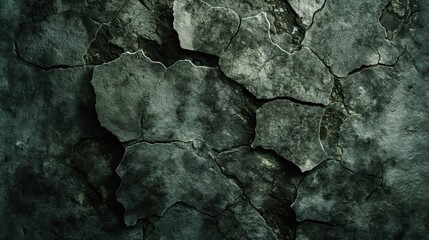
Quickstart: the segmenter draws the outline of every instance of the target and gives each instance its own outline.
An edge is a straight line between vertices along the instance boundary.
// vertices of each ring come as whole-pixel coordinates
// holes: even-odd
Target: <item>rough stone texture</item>
[[[107,0],[103,1],[87,0],[51,0],[45,1],[41,0],[47,4],[51,3],[51,8],[54,13],[59,13],[68,11],[72,11],[84,14],[90,16],[97,21],[105,23],[111,21],[116,17],[118,12],[124,5],[129,0]]]
[[[223,173],[236,179],[243,190],[244,194],[252,206],[265,217],[267,224],[273,231],[277,239],[294,239],[296,225],[295,221],[288,221],[285,219],[293,219],[296,217],[289,207],[292,203],[289,196],[294,196],[299,182],[302,178],[298,168],[286,160],[271,152],[259,149],[254,150],[249,147],[241,147],[232,150],[224,152],[218,155],[217,161],[221,168]]]
[[[279,239],[426,239],[429,234],[428,196],[429,90],[429,9],[426,0],[345,1],[223,0],[193,1],[187,10],[195,9],[191,23],[178,19],[186,13],[174,8],[174,0],[70,0],[1,0],[0,5],[0,216],[0,239],[71,239]],[[193,42],[205,39],[213,41],[202,45],[222,50],[227,44],[229,55],[218,56],[202,53],[203,49],[183,50],[173,23],[199,26],[206,36],[192,34]],[[231,29],[218,16],[229,16],[233,10],[243,23],[235,38],[218,36],[215,29]],[[306,173],[300,159],[314,159]],[[265,148],[250,145],[253,139]],[[229,75],[242,68],[242,75]]]
[[[75,66],[84,64],[83,58],[92,40],[94,39],[99,28],[99,25],[93,21],[87,16],[71,12],[67,12],[51,16],[39,22],[24,25],[16,42],[18,55],[26,61],[44,68],[49,68],[55,66]]]
[[[157,144],[139,143],[127,148],[123,159],[117,170],[118,174],[122,178],[122,183],[117,195],[118,200],[124,205],[126,211],[125,222],[128,225],[134,225],[138,219],[150,218],[153,214],[160,216],[164,214],[165,210],[177,202],[183,202],[194,207],[200,211],[213,216],[221,213],[227,206],[232,204],[241,194],[241,190],[233,181],[222,175],[218,167],[212,160],[198,156],[192,149],[192,147],[178,143],[163,143]]]
[[[177,204],[170,208],[165,214],[166,215],[154,223],[154,228],[153,232],[149,233],[145,239],[151,240],[166,239],[178,239],[201,240],[199,239],[216,240],[225,239],[219,231],[215,219],[203,214],[188,206]]]
[[[247,0],[238,0],[234,1],[228,0],[204,0],[209,4],[213,6],[229,8],[230,9],[237,13],[240,18],[245,18],[257,15],[263,12],[267,14],[268,21],[271,27],[270,32],[274,43],[278,44],[283,49],[289,52],[293,52],[300,49],[300,44],[305,34],[304,30],[297,21],[298,17],[288,1],[280,0],[255,0],[251,1]]]
[[[98,66],[94,69],[94,73],[92,81],[96,95],[96,106],[98,118],[103,126],[113,133],[122,141],[127,141],[139,139],[141,135],[141,106],[142,102],[153,90],[161,79],[166,69],[161,63],[154,62],[144,56],[143,52],[137,52],[133,54],[125,54],[116,60],[109,63]]]
[[[222,70],[226,75],[244,86],[258,98],[267,99],[279,97],[289,97],[303,101],[318,103],[327,104],[333,84],[333,78],[326,67],[323,64],[308,48],[303,48],[292,55],[286,52],[272,42],[269,33],[270,26],[265,13],[256,16],[247,18],[242,20],[239,31],[232,41],[230,47],[220,56],[220,66]],[[280,64],[283,68],[277,68]]]
[[[158,44],[164,44],[169,36],[169,28],[166,24],[161,22],[154,14],[137,0],[129,0],[119,12],[116,18],[112,21],[111,26],[113,36],[112,43],[127,50],[134,51],[138,49],[138,39],[143,38],[149,40],[154,41]]]
[[[426,189],[429,169],[427,161],[428,151],[427,144],[429,139],[428,108],[427,98],[429,92],[427,70],[420,67],[428,64],[427,51],[421,44],[423,39],[428,39],[427,28],[428,17],[426,15],[416,19],[417,23],[407,23],[416,30],[412,41],[404,32],[395,36],[397,41],[407,44],[407,48],[395,66],[378,66],[368,67],[352,74],[341,82],[344,98],[344,103],[349,113],[340,128],[339,146],[342,150],[341,163],[343,169],[330,170],[332,161],[324,163],[327,167],[317,169],[305,178],[299,187],[297,199],[294,205],[298,218],[325,221],[338,225],[334,227],[318,223],[308,222],[297,225],[297,239],[321,239],[320,232],[326,231],[322,239],[362,238],[367,239],[417,239],[424,238],[428,235],[427,193]],[[378,185],[365,197],[371,187],[358,178],[375,179]],[[324,181],[328,189],[314,189],[315,182]],[[348,168],[349,175],[352,179],[344,181],[341,172]],[[349,186],[353,182],[357,182],[356,187]],[[356,196],[345,200],[344,196]],[[425,6],[422,11],[428,11]],[[317,209],[311,212],[311,207]]]
[[[20,60],[9,56],[8,61],[0,61],[3,70],[1,75],[0,114],[0,185],[0,217],[7,220],[0,223],[0,239],[61,239],[64,235],[69,239],[142,239],[142,229],[134,228],[125,229],[122,222],[121,207],[115,200],[115,190],[119,185],[119,180],[113,176],[113,168],[107,167],[100,173],[89,170],[91,162],[99,164],[111,162],[114,166],[122,154],[122,150],[113,136],[105,135],[97,122],[94,107],[93,91],[90,82],[92,71],[90,67],[44,71],[23,65]],[[80,162],[76,153],[87,159],[87,166],[79,170],[74,163]],[[96,141],[99,147],[89,148]],[[91,151],[92,159],[86,158]],[[81,137],[88,139],[80,141]]]
[[[248,202],[244,201],[240,201],[229,208],[218,217],[217,218],[219,226],[219,230],[222,232],[226,239],[232,239],[236,240],[243,239],[249,239],[274,240],[275,238],[272,230],[266,224],[263,218],[259,214]]]
[[[327,1],[324,6],[314,17],[314,23],[306,33],[302,44],[309,47],[315,51],[325,63],[331,68],[332,72],[338,76],[344,77],[354,70],[364,66],[375,65],[379,63],[388,64],[392,64],[400,54],[391,56],[392,50],[385,51],[387,49],[396,49],[392,42],[386,41],[383,27],[379,23],[380,14],[388,0],[380,0],[374,1],[370,0],[358,1],[337,0],[335,1]]]
[[[198,51],[218,56],[224,51],[239,28],[240,20],[235,12],[229,9],[220,7],[213,7],[202,1],[178,0],[174,2],[174,29],[178,32],[181,47],[185,49]]]
[[[322,8],[326,1],[327,0],[310,0],[306,1],[296,0],[289,0],[288,2],[300,18],[300,22],[304,25],[308,27],[311,26],[313,20],[314,14]]]
[[[307,106],[294,103],[288,100],[277,100],[264,104],[257,112],[256,138],[252,144],[253,147],[260,146],[266,149],[271,149],[275,151],[280,155],[291,161],[303,171],[308,171],[312,169],[327,158],[322,146],[319,135],[320,123],[323,113],[323,108],[316,106]]]
[[[227,81],[217,69],[205,67],[197,67],[189,61],[179,61],[167,69],[160,63],[154,62],[144,56],[142,52],[131,54],[125,54],[117,60],[95,68],[93,83],[97,96],[97,110],[101,124],[118,136],[121,141],[127,141],[141,139],[151,142],[180,141],[188,142],[192,141],[199,145],[205,144],[216,149],[226,149],[238,145],[250,143],[253,131],[250,121],[252,114],[247,110],[249,106],[241,89],[227,83]]]

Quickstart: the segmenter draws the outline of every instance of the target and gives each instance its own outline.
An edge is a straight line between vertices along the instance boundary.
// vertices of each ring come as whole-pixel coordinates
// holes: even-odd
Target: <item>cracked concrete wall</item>
[[[429,234],[428,184],[429,177],[429,8],[424,0],[310,0],[306,1],[288,0],[84,0],[1,0],[0,5],[0,184],[0,239],[332,239],[425,239]]]

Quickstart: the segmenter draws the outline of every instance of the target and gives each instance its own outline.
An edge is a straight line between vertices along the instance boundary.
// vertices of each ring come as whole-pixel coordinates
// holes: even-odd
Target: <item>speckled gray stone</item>
[[[353,70],[365,65],[374,65],[379,63],[380,61],[386,64],[391,64],[396,60],[397,56],[391,56],[389,51],[381,50],[387,48],[395,49],[391,42],[387,41],[384,30],[379,22],[380,14],[387,1],[383,0],[371,1],[373,0],[355,1],[339,0],[337,1],[327,1],[323,9],[315,15],[313,25],[306,33],[303,42],[303,46],[308,46],[316,52],[331,69],[334,74],[343,77]]]
[[[221,213],[227,206],[231,204],[241,195],[241,191],[235,183],[222,174],[219,168],[211,158],[198,156],[191,146],[178,143],[163,143],[158,144],[140,143],[126,148],[124,158],[116,171],[122,180],[121,186],[117,193],[117,198],[124,206],[126,211],[125,218],[126,225],[134,225],[138,219],[148,218],[154,215],[162,216],[169,207],[178,202],[183,202],[196,208],[200,211],[213,216]]]
[[[182,48],[212,54],[218,56],[225,50],[232,38],[238,30],[240,24],[240,20],[235,12],[227,8],[219,7],[214,7],[202,1],[180,0],[176,0],[173,7],[174,13],[174,28],[179,36],[180,44]]]
[[[167,69],[159,63],[153,62],[141,52],[130,54],[125,54],[119,59],[110,63],[95,68],[93,84],[97,95],[97,109],[102,125],[114,133],[122,141],[141,139],[152,142],[163,141],[192,141],[199,145],[206,144],[215,149],[224,149],[243,144],[249,144],[252,139],[253,130],[251,124],[252,113],[248,110],[250,106],[241,89],[229,83],[217,68],[197,67],[189,61],[179,61]]]
[[[301,23],[308,27],[312,24],[313,18],[315,13],[321,9],[325,3],[326,0],[310,0],[306,1],[296,0],[289,0],[288,2],[298,15]]]
[[[128,2],[127,0],[104,0],[106,1],[88,0],[84,1],[80,0],[52,0],[52,11],[56,13],[66,12],[67,11],[71,11],[81,13],[89,16],[99,22],[107,23],[115,18],[118,12],[124,5],[124,4]]]
[[[270,31],[273,42],[279,45],[283,49],[289,52],[293,52],[300,49],[300,44],[305,34],[305,30],[301,27],[297,21],[298,16],[290,6],[288,2],[283,0],[255,0],[251,1],[247,0],[237,0],[233,1],[229,0],[203,0],[212,6],[229,8],[236,12],[240,18],[245,18],[257,15],[263,12],[267,14],[267,18],[271,26]]]
[[[148,98],[150,93],[161,80],[166,69],[161,63],[154,62],[149,59],[140,51],[132,54],[124,54],[116,60],[109,63],[98,66],[94,69],[93,78],[91,82],[94,87],[96,95],[96,106],[98,118],[103,126],[113,133],[123,142],[141,138],[141,117],[142,111],[141,109],[144,99]]]
[[[219,229],[227,239],[236,240],[247,239],[251,240],[255,239],[266,240],[272,240],[276,239],[272,230],[266,223],[265,221],[255,208],[252,207],[248,202],[244,200],[240,200],[216,218],[218,222]]]
[[[298,189],[296,201],[291,207],[295,210],[296,216],[298,221],[310,220],[314,220],[332,224],[345,224],[348,218],[347,214],[353,210],[355,205],[365,201],[366,199],[378,185],[381,180],[375,177],[370,177],[356,174],[341,166],[339,162],[335,160],[327,160],[308,174],[301,183]],[[338,181],[337,184],[332,182]]]
[[[269,35],[269,24],[265,12],[256,16],[242,19],[239,32],[233,39],[230,46],[220,57],[220,67],[227,76],[232,79],[243,85],[258,98],[267,99],[279,97],[289,97],[308,102],[327,104],[333,85],[333,77],[329,71],[317,57],[307,48],[303,48],[292,55],[286,52],[272,42]]]
[[[97,32],[100,26],[87,16],[71,12],[64,13],[53,15],[41,21],[24,25],[16,41],[17,54],[26,61],[41,67],[48,68],[55,66],[76,66],[85,64],[83,58],[92,40],[94,40]]]
[[[167,211],[165,212],[164,216],[154,223],[154,230],[144,238],[148,240],[171,239],[203,240],[220,240],[225,239],[219,230],[215,219],[199,212],[191,207],[181,204],[176,204]]]
[[[327,158],[320,141],[319,133],[320,123],[323,113],[323,108],[316,106],[308,106],[299,104],[286,100],[276,100],[265,104],[257,111],[256,137],[252,145],[253,147],[260,146],[266,149],[271,149],[295,164],[304,172],[312,169]]]
[[[142,4],[139,0],[129,0],[119,12],[111,24],[111,31],[113,36],[112,43],[129,51],[136,50],[139,48],[138,43],[140,37],[151,41],[154,41],[158,44],[163,44],[169,39],[169,26],[165,23],[161,22],[159,18]]]
[[[429,170],[427,159],[429,152],[426,146],[429,141],[428,106],[427,98],[429,91],[427,75],[413,64],[413,59],[422,59],[414,50],[419,47],[414,43],[410,43],[406,54],[402,56],[394,67],[376,66],[354,73],[341,82],[344,93],[344,102],[350,114],[341,126],[339,146],[342,150],[341,165],[351,173],[352,178],[346,181],[337,181],[345,178],[337,171],[314,168],[314,175],[320,172],[332,179],[320,176],[317,180],[313,179],[305,180],[301,183],[294,208],[298,219],[310,219],[340,224],[328,234],[324,235],[324,240],[335,234],[342,238],[356,238],[375,239],[386,238],[417,239],[424,238],[428,233],[427,223],[428,216],[425,203],[429,197],[426,189]],[[319,231],[311,230],[308,226],[301,229],[298,225],[298,239],[313,238],[320,235]],[[377,186],[367,195],[370,188],[363,180],[357,180],[362,177],[368,180],[374,179],[378,181]],[[315,183],[329,187],[329,189],[314,189]],[[409,56],[408,50],[414,54]],[[313,207],[318,210],[310,211]],[[326,183],[319,183],[322,179]],[[325,199],[321,202],[316,199]]]
[[[298,169],[286,160],[270,152],[260,149],[252,149],[249,147],[241,147],[218,154],[217,161],[221,167],[224,174],[236,178],[243,190],[244,194],[253,207],[263,215],[267,224],[273,231],[277,239],[294,239],[296,224],[285,219],[294,219],[295,215],[289,206],[293,203],[297,185],[301,179]]]

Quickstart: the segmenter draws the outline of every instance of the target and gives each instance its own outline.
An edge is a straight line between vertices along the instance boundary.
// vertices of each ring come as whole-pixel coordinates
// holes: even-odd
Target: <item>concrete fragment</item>
[[[308,48],[303,48],[293,54],[289,54],[272,42],[269,33],[270,26],[266,14],[262,13],[256,16],[243,19],[238,33],[233,39],[230,46],[220,57],[220,67],[227,76],[232,79],[243,85],[258,98],[265,99],[280,97],[289,97],[303,101],[317,103],[327,104],[333,85],[333,78],[326,67],[323,64]]]
[[[157,144],[139,143],[127,148],[124,158],[116,171],[122,180],[121,186],[117,193],[117,198],[124,206],[126,211],[125,218],[126,225],[135,225],[138,219],[148,218],[154,215],[162,216],[169,207],[178,202],[183,202],[196,208],[206,214],[213,215],[220,214],[226,207],[234,202],[241,194],[239,187],[221,173],[217,165],[210,159],[198,156],[190,147],[179,143],[163,143]]]
[[[252,145],[253,147],[260,146],[266,149],[272,149],[285,158],[291,161],[303,171],[309,171],[322,162],[327,158],[320,141],[319,135],[320,123],[323,113],[323,108],[315,106],[308,106],[295,103],[285,100],[276,100],[265,104],[257,111],[256,137]]]
[[[373,0],[356,1],[350,2],[346,0],[338,1],[327,1],[323,9],[315,15],[312,26],[306,33],[302,44],[309,47],[315,51],[320,57],[331,69],[334,74],[341,77],[347,76],[352,70],[357,69],[363,66],[375,65],[382,59],[386,62],[392,62],[387,58],[397,59],[388,53],[380,50],[387,48],[383,45],[391,45],[392,43],[386,41],[384,30],[379,22],[380,13],[385,5],[386,0],[371,1]]]
[[[166,69],[161,63],[153,62],[144,55],[143,52],[137,52],[133,54],[124,54],[119,58],[109,63],[98,66],[94,69],[94,73],[92,83],[94,87],[96,95],[96,106],[98,117],[102,125],[117,136],[120,141],[128,141],[141,138],[141,122],[142,106],[145,100],[161,79]]]
[[[218,69],[206,67],[197,67],[189,61],[179,61],[167,70],[162,64],[154,62],[144,56],[141,51],[134,54],[125,54],[119,59],[108,64],[96,67],[93,82],[97,96],[97,109],[101,123],[123,141],[142,139],[150,142],[181,141],[187,142],[196,141],[203,143],[215,149],[226,149],[237,145],[250,143],[253,131],[251,124],[252,113],[248,110],[250,106],[241,89],[229,83]]]
[[[218,56],[225,50],[232,38],[238,30],[240,24],[240,20],[235,12],[227,8],[219,7],[214,7],[202,1],[180,0],[176,0],[173,7],[174,13],[174,29],[178,32],[181,47],[185,49],[203,52]]]

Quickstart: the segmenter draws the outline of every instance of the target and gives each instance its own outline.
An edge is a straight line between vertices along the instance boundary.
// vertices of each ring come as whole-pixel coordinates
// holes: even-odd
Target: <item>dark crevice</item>
[[[333,72],[332,67],[325,63],[325,62],[322,57],[309,46],[305,45],[303,45],[303,47],[307,47],[313,54],[317,56],[317,57],[321,62],[328,70],[331,75],[335,77],[333,78],[341,78],[341,77],[337,75]],[[329,0],[325,0],[327,1]]]
[[[278,0],[274,2],[274,9],[283,9],[283,11],[270,11],[270,13],[273,17],[274,21],[270,29],[270,33],[273,35],[280,35],[284,33],[290,36],[290,42],[287,42],[289,49],[283,49],[289,52],[293,52],[298,51],[301,47],[301,43],[304,38],[305,34],[305,29],[302,25],[298,20],[298,16],[294,10],[288,2],[284,0]],[[283,39],[287,39],[284,36]],[[280,42],[275,42],[278,44]]]
[[[141,143],[145,143],[153,145],[156,144],[171,144],[173,143],[186,144],[188,145],[193,143],[193,141],[188,141],[174,140],[160,141],[156,141],[138,140],[132,140],[128,141],[122,142],[123,146],[128,147],[130,147]]]
[[[113,225],[108,223],[109,227],[105,227],[107,231],[115,231],[115,229],[125,228],[124,219],[125,210],[122,204],[117,201],[116,196],[116,192],[120,185],[121,180],[115,171],[119,164],[124,153],[124,149],[116,138],[111,133],[104,129],[100,129],[102,130],[95,136],[83,138],[71,148],[71,165],[85,178],[87,185],[96,197],[93,201],[95,206],[103,212],[104,207],[117,219]]]
[[[236,37],[240,30],[242,22],[242,18],[239,18],[239,24],[237,28],[237,30],[234,34],[230,39],[227,45],[224,50],[225,52],[228,49],[232,42],[235,37]],[[222,54],[223,53],[219,54],[222,55]]]
[[[419,12],[416,0],[402,0],[394,1],[392,0],[387,3],[382,10],[380,15],[379,20],[380,25],[384,28],[387,39],[391,41],[397,36],[404,36],[407,34],[409,34],[412,27],[412,25],[415,20],[414,15]]]
[[[293,98],[285,96],[283,97],[278,97],[267,99],[260,99],[258,100],[262,105],[266,103],[278,100],[287,100],[297,104],[311,106],[324,108],[327,106],[321,103],[317,103],[309,102]]]
[[[380,66],[387,67],[389,67],[394,68],[397,64],[402,56],[403,56],[405,52],[402,52],[396,59],[394,63],[392,64],[385,64],[380,62],[381,57],[380,54],[381,53],[378,53],[379,57],[378,61],[376,64],[370,65],[363,65],[358,68],[357,68],[353,70],[348,73],[348,76],[358,73],[367,69],[368,69]]]
[[[298,225],[302,223],[309,223],[325,225],[332,227],[344,226],[346,224],[336,224],[328,222],[315,220],[308,219],[301,221],[297,221]]]
[[[195,51],[186,50],[181,48],[177,33],[174,32],[167,42],[161,45],[154,41],[146,39],[140,38],[138,40],[138,47],[144,51],[145,55],[151,59],[151,60],[156,61],[163,63],[167,67],[169,67],[179,60],[190,60],[194,65],[199,66],[218,67],[219,57],[213,55]]]
[[[315,17],[317,13],[321,12],[324,8],[326,4],[328,1],[329,0],[324,0],[324,2],[320,9],[319,9],[316,11],[314,13],[312,17],[312,21],[310,25],[309,27],[308,25],[307,31],[313,26]]]
[[[108,62],[112,61],[120,56],[125,50],[111,43],[111,41],[113,38],[107,26],[103,25],[97,33],[96,38],[92,42],[89,47],[86,54],[84,56],[85,63],[89,65],[99,65]]]
[[[334,78],[334,85],[330,97],[329,101],[329,105],[325,109],[320,123],[319,134],[320,140],[322,144],[326,154],[330,157],[334,159],[341,159],[342,153],[339,145],[340,133],[341,127],[346,118],[350,115],[346,105],[345,106],[344,93],[339,78]]]

